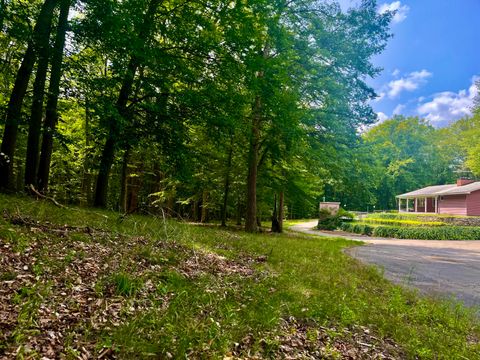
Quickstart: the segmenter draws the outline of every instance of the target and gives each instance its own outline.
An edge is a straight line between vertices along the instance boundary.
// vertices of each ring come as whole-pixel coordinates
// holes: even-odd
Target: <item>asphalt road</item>
[[[480,241],[442,241],[420,240],[406,240],[375,238],[360,236],[339,232],[327,232],[314,230],[315,222],[311,222],[292,226],[290,230],[323,236],[338,237],[366,242],[365,246],[347,248],[346,253],[366,263],[377,265],[384,270],[384,275],[393,282],[410,287],[418,288],[422,293],[442,297],[453,297],[463,302],[468,306],[480,306]]]

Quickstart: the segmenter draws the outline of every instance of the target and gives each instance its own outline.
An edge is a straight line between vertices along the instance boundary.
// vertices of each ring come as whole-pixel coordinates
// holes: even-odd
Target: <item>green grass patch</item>
[[[93,341],[97,349],[112,348],[119,358],[223,358],[239,342],[247,336],[252,338],[251,349],[272,354],[279,345],[274,334],[282,318],[293,316],[299,319],[311,319],[320,324],[341,328],[359,325],[367,327],[375,336],[391,338],[403,348],[409,358],[436,359],[479,358],[480,323],[475,309],[468,309],[454,302],[435,300],[391,284],[376,268],[363,265],[344,254],[343,249],[358,244],[350,241],[303,235],[249,234],[212,227],[196,226],[145,216],[131,216],[121,219],[117,213],[76,208],[68,210],[56,208],[48,203],[0,195],[0,211],[4,208],[13,213],[17,211],[38,221],[97,229],[110,235],[58,239],[58,247],[69,241],[78,246],[81,241],[85,254],[81,256],[67,246],[64,255],[42,252],[38,260],[45,264],[44,273],[38,275],[40,283],[59,274],[68,266],[80,267],[83,261],[92,261],[93,251],[88,246],[98,246],[100,250],[110,248],[122,254],[105,268],[106,283],[112,286],[125,307],[120,325],[96,331],[88,328],[77,329],[79,338],[67,333],[64,338],[81,339],[82,345]],[[0,349],[12,346],[16,348],[26,343],[38,325],[36,312],[43,302],[49,304],[51,292],[64,291],[57,287],[42,289],[40,298],[34,286],[18,291],[15,299],[22,308],[14,339],[0,345]],[[16,236],[6,238],[2,235],[12,231],[22,237],[25,247],[35,243],[40,247],[37,233],[0,221],[0,240],[5,243],[16,243]],[[251,277],[235,270],[238,264],[246,264],[256,270]],[[215,254],[218,264],[202,261],[201,252]],[[65,353],[78,355],[77,340],[71,340]],[[104,288],[99,288],[97,296],[90,304],[95,304],[106,296]],[[73,277],[74,286],[87,286],[84,280],[77,283]],[[353,226],[369,226],[353,222]],[[60,265],[49,271],[57,261]]]
[[[318,219],[296,219],[294,220],[284,220],[283,225],[284,229],[287,230],[293,226],[296,225],[303,223],[310,222],[318,221]]]

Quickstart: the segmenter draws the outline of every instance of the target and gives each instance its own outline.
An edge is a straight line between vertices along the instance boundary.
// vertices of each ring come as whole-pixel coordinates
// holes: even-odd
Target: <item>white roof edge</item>
[[[397,198],[401,198],[406,199],[410,198],[427,197],[445,196],[462,195],[468,195],[476,191],[480,191],[480,182],[476,182],[462,186],[458,186],[455,184],[449,184],[445,185],[431,186],[419,189],[403,194],[395,196]]]

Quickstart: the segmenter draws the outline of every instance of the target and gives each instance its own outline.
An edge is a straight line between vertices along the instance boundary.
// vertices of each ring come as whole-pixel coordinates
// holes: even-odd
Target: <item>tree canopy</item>
[[[254,232],[263,219],[314,216],[320,199],[341,200],[348,208],[363,209],[367,206],[393,208],[396,194],[419,186],[451,181],[460,169],[479,175],[477,134],[479,114],[438,131],[422,119],[397,117],[374,127],[377,117],[369,103],[377,96],[367,82],[382,71],[374,66],[371,57],[382,52],[390,37],[389,26],[393,13],[378,13],[376,1],[368,0],[344,13],[336,1],[297,0],[291,1],[244,0],[224,1],[130,0],[39,0],[27,2],[12,0],[1,2],[0,35],[0,128],[2,136],[0,163],[0,185],[3,191],[28,191],[33,187],[64,202],[113,208],[126,212],[162,210],[170,215],[202,221],[231,219]]]

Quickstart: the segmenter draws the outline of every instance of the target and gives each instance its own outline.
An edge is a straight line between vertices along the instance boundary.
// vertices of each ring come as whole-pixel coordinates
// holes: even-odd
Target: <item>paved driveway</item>
[[[290,230],[323,236],[336,237],[341,237],[353,240],[364,241],[367,245],[347,249],[346,253],[364,262],[377,265],[384,269],[384,273],[387,278],[397,283],[411,287],[415,287],[428,294],[457,298],[469,306],[480,305],[480,241],[449,241],[405,240],[372,238],[339,232],[323,232],[313,229],[315,222],[311,222],[292,226]]]

